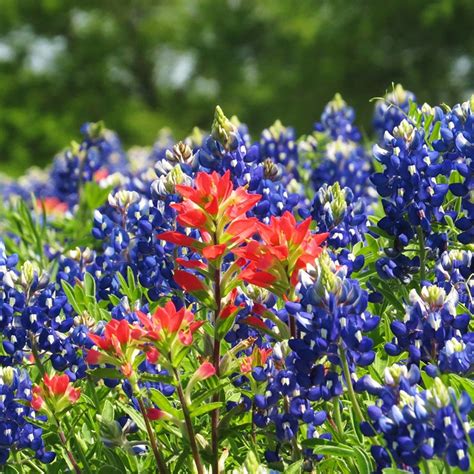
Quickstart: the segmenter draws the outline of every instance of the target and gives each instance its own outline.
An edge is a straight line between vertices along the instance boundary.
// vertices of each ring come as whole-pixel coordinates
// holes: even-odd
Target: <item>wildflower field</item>
[[[415,96],[398,85],[374,103],[373,129],[363,134],[355,124],[355,112],[338,94],[328,103],[314,128],[302,137],[278,121],[258,135],[217,107],[208,132],[196,128],[184,139],[163,130],[153,147],[124,150],[116,134],[100,123],[85,123],[80,138],[56,156],[47,170],[29,169],[20,179],[0,178],[0,471],[8,473],[291,473],[473,473],[474,337],[472,315],[474,308],[474,99],[449,107],[417,103]]]

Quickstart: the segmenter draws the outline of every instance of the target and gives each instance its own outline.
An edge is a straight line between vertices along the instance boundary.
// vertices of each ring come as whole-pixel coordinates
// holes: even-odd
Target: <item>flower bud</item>
[[[211,132],[211,136],[217,141],[227,150],[231,150],[237,142],[237,128],[232,123],[224,114],[220,106],[216,106],[214,118],[212,125]]]

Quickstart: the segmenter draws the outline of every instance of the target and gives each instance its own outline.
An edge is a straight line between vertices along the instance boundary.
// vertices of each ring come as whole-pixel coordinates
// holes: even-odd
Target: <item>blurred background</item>
[[[416,94],[419,101],[454,103],[465,100],[474,90],[474,0],[231,0],[0,0],[0,170],[19,175],[28,165],[45,165],[55,153],[78,136],[82,122],[103,119],[108,127],[118,131],[125,145],[152,145],[161,127],[170,126],[178,139],[189,133],[193,125],[210,128],[214,106],[220,104],[228,116],[235,114],[249,125],[254,138],[277,118],[296,127],[297,135],[309,132],[325,104],[338,91],[357,110],[359,124],[369,135],[373,105],[369,99],[382,95],[397,81]]]

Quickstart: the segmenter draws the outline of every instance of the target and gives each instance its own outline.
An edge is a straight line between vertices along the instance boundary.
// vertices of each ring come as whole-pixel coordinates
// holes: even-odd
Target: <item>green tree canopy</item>
[[[75,136],[82,122],[104,119],[109,127],[117,130],[126,144],[151,144],[160,128],[166,125],[175,129],[178,137],[189,132],[193,125],[209,128],[214,106],[218,103],[230,114],[236,114],[256,132],[278,118],[303,133],[309,130],[327,101],[338,91],[357,109],[360,123],[369,131],[372,106],[368,99],[383,94],[392,82],[401,82],[423,101],[459,101],[469,94],[474,74],[474,3],[469,0],[403,0],[388,2],[372,0],[298,0],[176,0],[170,1],[150,0],[0,0],[0,162],[3,168],[20,170],[31,164],[44,164]]]

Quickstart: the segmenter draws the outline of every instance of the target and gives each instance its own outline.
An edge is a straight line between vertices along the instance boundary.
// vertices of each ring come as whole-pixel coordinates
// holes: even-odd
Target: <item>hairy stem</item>
[[[221,283],[220,268],[216,268],[214,275],[214,293],[216,308],[214,318],[214,336],[213,359],[213,364],[218,378],[220,375],[220,341],[218,337],[217,330],[218,319],[221,309]],[[211,412],[211,443],[213,456],[212,465],[212,470],[213,474],[218,474],[219,470],[219,449],[218,430],[219,416],[220,410],[217,408]],[[219,393],[216,393],[213,397],[213,402],[219,402]]]
[[[60,439],[66,450],[67,455],[71,463],[76,474],[81,474],[81,470],[74,456],[67,446],[67,441],[66,437],[64,433],[60,427],[59,422],[57,419],[55,419],[58,430],[58,435]]]
[[[348,390],[349,397],[358,422],[362,422],[364,418],[359,404],[352,384],[352,380],[350,372],[346,354],[341,344],[339,347],[339,356],[342,365],[344,376]]]
[[[177,382],[177,386],[178,394],[183,412],[184,417],[187,430],[191,447],[193,457],[196,467],[198,474],[203,474],[204,471],[197,444],[194,430],[190,414],[183,391],[181,382],[180,377],[178,371],[174,368],[174,374]]]
[[[157,463],[157,467],[160,474],[168,474],[168,469],[160,451],[159,451],[157,443],[154,432],[149,421],[143,401],[142,397],[138,394],[137,399],[141,413],[143,417],[148,435],[152,449],[154,455]]]

